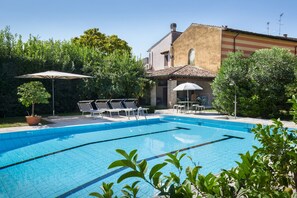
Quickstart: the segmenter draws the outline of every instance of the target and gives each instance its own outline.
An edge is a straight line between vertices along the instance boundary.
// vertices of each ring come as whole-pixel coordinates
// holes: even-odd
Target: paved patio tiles
[[[9,128],[0,128],[0,133],[15,132],[27,130],[32,130],[45,128],[58,127],[74,125],[79,125],[99,123],[110,122],[128,121],[129,119],[125,116],[116,116],[110,117],[106,116],[102,117],[90,117],[90,115],[79,115],[75,116],[58,116],[54,118],[43,118],[53,123],[52,124],[36,126],[11,127]],[[189,117],[193,117],[209,119],[227,120],[237,122],[242,122],[258,124],[259,123],[265,125],[272,124],[272,120],[264,119],[253,118],[243,117],[237,117],[236,120],[233,116],[222,115],[216,112],[209,112],[205,111],[194,113],[195,112],[183,113],[178,113],[172,109],[166,109],[162,110],[156,110],[155,114],[148,114],[147,119],[153,118],[157,118],[163,114],[175,115]],[[297,125],[293,122],[287,121],[283,121],[285,126],[291,128],[297,128]],[[130,120],[136,120],[136,118],[131,115]],[[145,119],[142,115],[139,119]]]

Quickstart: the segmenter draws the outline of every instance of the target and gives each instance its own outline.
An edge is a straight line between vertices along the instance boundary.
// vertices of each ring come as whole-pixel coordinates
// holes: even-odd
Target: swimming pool
[[[146,120],[76,126],[0,134],[0,197],[87,197],[90,192],[100,191],[99,186],[104,182],[115,182],[122,172],[107,169],[109,164],[121,157],[114,151],[120,147],[128,152],[134,149],[138,149],[139,159],[147,159],[151,167],[165,159],[164,154],[178,150],[192,157],[202,168],[201,173],[219,173],[221,169],[228,169],[236,165],[235,161],[240,159],[238,154],[252,151],[252,145],[258,145],[251,132],[252,124],[194,118],[171,116],[161,116],[161,118],[150,119]],[[139,193],[140,197],[151,197],[154,192],[150,187],[143,187]],[[185,167],[193,164],[185,158],[182,163]],[[115,186],[115,191],[120,190],[121,184]],[[172,167],[168,166],[163,171],[170,171]]]

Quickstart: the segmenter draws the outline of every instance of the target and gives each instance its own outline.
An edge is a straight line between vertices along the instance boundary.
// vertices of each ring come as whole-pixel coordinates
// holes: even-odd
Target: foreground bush
[[[297,181],[297,130],[287,130],[279,120],[273,120],[274,124],[270,126],[263,126],[259,124],[252,130],[256,139],[260,142],[262,147],[255,147],[255,151],[252,155],[248,152],[244,154],[240,154],[241,161],[236,163],[239,165],[229,170],[224,170],[217,176],[211,173],[204,175],[199,173],[201,166],[194,165],[185,169],[186,178],[183,180],[179,177],[185,168],[181,166],[181,162],[184,158],[186,154],[169,154],[163,163],[157,164],[149,170],[148,164],[146,160],[138,161],[137,151],[134,150],[129,153],[119,149],[117,151],[123,158],[110,164],[109,168],[128,168],[129,171],[121,175],[116,182],[120,183],[129,178],[135,178],[135,182],[130,185],[127,185],[122,189],[123,197],[136,197],[139,190],[137,185],[140,180],[144,181],[154,188],[159,191],[159,196],[178,198],[183,197],[187,198],[198,197],[291,197],[296,197]],[[114,183],[103,183],[101,194],[96,192],[89,194],[96,197],[114,197],[114,192],[112,188]],[[297,123],[297,100],[294,95],[289,102],[293,104],[292,111],[294,118],[294,122]],[[176,168],[176,172],[171,172],[165,175],[161,169],[170,164]]]

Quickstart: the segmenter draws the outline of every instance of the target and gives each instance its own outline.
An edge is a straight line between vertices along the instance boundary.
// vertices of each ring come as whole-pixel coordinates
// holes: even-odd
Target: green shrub
[[[238,100],[237,101],[237,111],[238,115],[254,117],[270,117],[268,118],[279,117],[281,114],[281,110],[287,111],[289,110],[289,106],[286,102],[291,95],[296,94],[297,71],[297,58],[286,49],[278,48],[274,48],[270,49],[263,49],[255,51],[249,58],[244,57],[242,53],[238,52],[229,54],[227,58],[223,61],[222,65],[212,85],[213,92],[215,97],[213,104],[218,111],[223,113],[232,114],[234,109],[233,104],[235,92],[236,92]],[[231,81],[234,85],[230,86]]]
[[[156,107],[157,106],[147,106],[144,108],[148,108],[148,113],[150,114],[155,113]]]
[[[92,46],[88,46],[83,40],[81,42],[75,41],[55,41],[51,39],[45,41],[41,40],[37,37],[31,36],[25,43],[20,36],[12,34],[8,28],[0,31],[0,117],[5,117],[23,115],[24,109],[18,101],[17,92],[17,87],[21,84],[29,81],[26,79],[18,79],[14,76],[51,70],[54,70],[93,76],[95,78],[82,80],[56,80],[55,93],[55,97],[56,111],[60,113],[78,111],[76,101],[88,99],[119,98],[138,98],[142,97],[146,86],[150,81],[144,78],[145,72],[141,60],[131,55],[130,48],[126,42],[113,35],[106,38],[103,48],[100,47],[100,42],[93,38],[87,36],[87,40],[91,39],[96,45]],[[49,106],[38,106],[38,112],[45,114],[51,112]],[[44,78],[42,81],[47,90],[51,90],[51,82]],[[86,32],[90,33],[94,31],[99,34],[98,30],[94,29]],[[67,105],[64,104],[67,100]]]

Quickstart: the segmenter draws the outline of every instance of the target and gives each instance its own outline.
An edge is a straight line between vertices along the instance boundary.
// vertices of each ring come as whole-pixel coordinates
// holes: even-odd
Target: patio
[[[128,121],[126,116],[107,117],[107,116],[103,117],[99,117],[93,118],[88,115],[77,115],[73,116],[60,116],[56,118],[43,118],[49,121],[54,123],[50,124],[37,126],[26,126],[18,127],[0,128],[0,133],[15,132],[29,130],[36,130],[44,128],[61,127],[65,126],[78,125],[84,125],[97,123],[112,122],[123,122]],[[160,117],[160,115],[165,114],[175,115],[188,117],[192,117],[208,119],[227,120],[235,122],[241,122],[257,124],[259,123],[265,125],[272,124],[272,121],[267,119],[262,119],[243,117],[237,117],[235,120],[233,116],[222,115],[213,111],[203,111],[199,113],[193,114],[195,113],[178,113],[172,109],[166,109],[162,110],[158,110],[153,114],[148,114],[147,119]],[[292,128],[296,128],[296,124],[291,121],[282,121],[285,127]],[[136,120],[135,117],[131,116],[130,120]],[[142,115],[139,120],[145,119]]]

